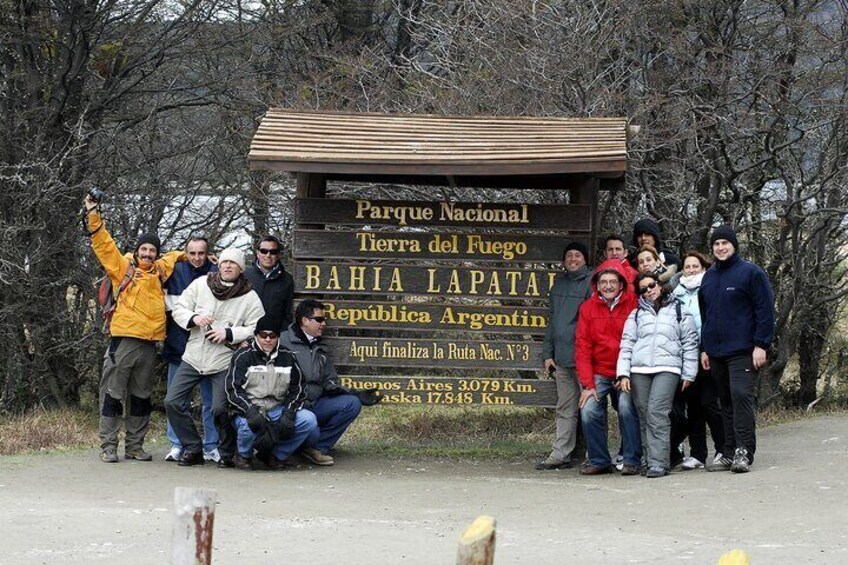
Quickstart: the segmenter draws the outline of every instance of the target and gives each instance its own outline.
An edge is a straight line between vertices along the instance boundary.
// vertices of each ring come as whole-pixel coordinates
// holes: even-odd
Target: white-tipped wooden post
[[[212,561],[212,545],[215,507],[216,501],[216,491],[204,489],[177,487],[174,495],[176,514],[173,532],[172,565],[210,565]]]
[[[496,521],[492,516],[480,515],[465,529],[460,538],[457,559],[457,565],[493,565],[496,535],[495,531]]]

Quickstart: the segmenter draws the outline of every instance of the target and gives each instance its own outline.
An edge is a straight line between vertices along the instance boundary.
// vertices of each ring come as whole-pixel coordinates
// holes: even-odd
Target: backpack
[[[103,321],[102,328],[102,333],[106,334],[110,333],[112,318],[116,309],[119,295],[133,283],[136,269],[134,263],[130,261],[126,271],[117,288],[113,288],[112,282],[108,274],[99,279],[96,283],[98,289],[97,298],[100,308]],[[160,266],[156,263],[156,268],[158,272],[160,282],[164,287],[164,273]]]

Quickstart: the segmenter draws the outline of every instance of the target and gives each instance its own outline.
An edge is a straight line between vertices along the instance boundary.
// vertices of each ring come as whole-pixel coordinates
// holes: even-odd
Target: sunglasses
[[[650,283],[644,287],[640,287],[638,290],[638,294],[640,295],[644,294],[658,286],[658,282],[652,282]]]
[[[258,337],[265,339],[269,339],[278,337],[276,333],[272,331],[259,331],[261,332],[257,332]]]
[[[272,255],[278,255],[279,253],[279,249],[258,248],[258,253],[265,255],[269,254]]]
[[[316,316],[314,317],[308,317],[307,319],[316,321],[317,323],[322,324],[320,323],[325,323],[327,317],[323,316]]]

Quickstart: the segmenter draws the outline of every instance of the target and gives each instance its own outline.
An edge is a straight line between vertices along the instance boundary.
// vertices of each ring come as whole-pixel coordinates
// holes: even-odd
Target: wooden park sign
[[[527,378],[526,372],[542,370],[541,340],[548,323],[548,294],[555,281],[565,246],[571,241],[591,242],[590,206],[493,203],[348,200],[301,198],[295,202],[297,224],[293,243],[295,288],[301,294],[319,297],[325,303],[329,329],[324,339],[332,361],[339,367],[343,386],[381,389],[387,403],[404,404],[470,404],[555,406],[556,395],[554,382]],[[351,374],[356,367],[410,369],[420,373],[412,376],[368,376]],[[448,368],[459,377],[436,376]]]

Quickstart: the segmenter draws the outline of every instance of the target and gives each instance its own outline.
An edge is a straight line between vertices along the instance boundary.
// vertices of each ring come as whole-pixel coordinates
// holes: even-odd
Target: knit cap
[[[717,240],[728,240],[733,246],[735,251],[738,251],[738,243],[736,231],[729,225],[722,225],[715,228],[710,239],[710,246],[714,245]]]
[[[143,244],[149,244],[153,245],[156,249],[157,253],[159,253],[161,246],[161,242],[159,237],[154,233],[144,233],[139,235],[135,248],[136,252]]]
[[[582,254],[585,262],[586,260],[587,264],[589,260],[589,255],[587,246],[581,242],[575,241],[571,241],[566,247],[563,253],[563,258],[567,252],[572,250],[576,250]]]
[[[218,257],[219,264],[225,261],[231,261],[237,264],[242,271],[246,270],[245,269],[244,253],[240,250],[234,247],[230,247],[221,252],[221,253]]]

